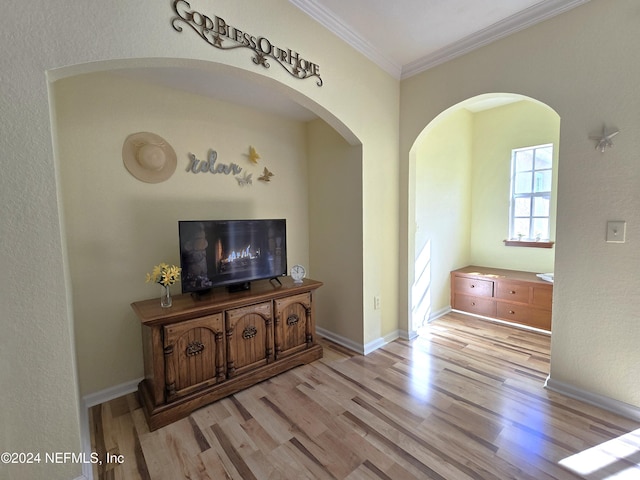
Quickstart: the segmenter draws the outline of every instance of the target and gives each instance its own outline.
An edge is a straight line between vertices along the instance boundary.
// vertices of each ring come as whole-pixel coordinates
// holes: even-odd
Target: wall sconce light
[[[590,136],[589,138],[597,141],[595,148],[600,151],[604,153],[605,149],[613,146],[612,138],[618,134],[620,130],[616,130],[612,132],[607,134],[605,126],[603,124],[602,134],[597,136]]]

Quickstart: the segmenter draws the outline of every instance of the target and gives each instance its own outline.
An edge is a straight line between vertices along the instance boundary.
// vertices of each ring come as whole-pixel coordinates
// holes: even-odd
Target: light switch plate
[[[626,225],[626,221],[608,221],[607,226],[606,241],[609,243],[625,243]]]

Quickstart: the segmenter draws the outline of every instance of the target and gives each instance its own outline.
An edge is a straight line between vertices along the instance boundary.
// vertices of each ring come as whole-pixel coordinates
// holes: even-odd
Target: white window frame
[[[550,240],[551,220],[551,201],[553,177],[553,160],[550,167],[546,168],[536,168],[535,155],[536,157],[536,150],[551,148],[551,158],[553,159],[553,143],[533,146],[514,149],[512,150],[511,163],[510,208],[509,213],[509,239],[531,242],[536,242],[540,241],[547,242]],[[532,151],[533,155],[531,187],[528,192],[516,193],[516,154],[525,151]],[[529,237],[519,236],[519,232],[514,231],[515,218],[528,218],[522,215],[515,217],[515,200],[518,198],[530,198],[529,225]],[[535,191],[536,172],[541,172],[544,171],[551,171],[551,179],[548,191]],[[534,201],[535,197],[547,198],[549,205],[549,210],[548,215],[544,216],[540,215],[534,215]],[[533,227],[535,219],[541,219],[547,218],[548,230],[537,237]]]

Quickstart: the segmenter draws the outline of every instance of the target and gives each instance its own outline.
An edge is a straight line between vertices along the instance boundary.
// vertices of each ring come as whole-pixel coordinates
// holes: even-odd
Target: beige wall
[[[472,187],[473,114],[462,108],[456,108],[439,117],[426,128],[412,149],[412,153],[415,157],[415,221],[416,225],[415,240],[415,270],[412,288],[412,310],[413,330],[444,310],[450,305],[449,271],[469,263],[470,256],[471,220],[472,207],[471,198]]]
[[[361,147],[350,145],[322,120],[316,120],[308,124],[309,180],[309,204],[312,215],[309,232],[311,261],[310,270],[312,276],[319,279],[332,278],[316,294],[317,327],[327,336],[334,335],[346,339],[351,339],[353,349],[363,345],[363,323],[354,320],[363,316],[362,294],[354,297],[349,285],[362,283],[363,276],[362,227],[362,162]]]
[[[78,74],[126,66],[196,66],[214,75],[230,70],[259,79],[262,83],[287,94],[316,113],[354,145],[362,145],[363,193],[363,215],[350,234],[363,236],[363,283],[348,286],[356,302],[380,293],[384,300],[382,312],[362,305],[363,317],[358,319],[367,335],[381,337],[395,320],[397,300],[398,125],[399,83],[285,0],[239,2],[220,0],[213,5],[203,0],[191,0],[192,8],[224,19],[245,31],[264,36],[286,48],[293,48],[319,65],[325,86],[318,87],[313,80],[295,79],[274,64],[268,70],[253,64],[249,50],[215,50],[187,27],[180,34],[171,28],[171,3],[146,0],[126,4],[126,14],[120,2],[77,2],[67,7],[40,0],[26,4],[10,1],[0,19],[0,29],[9,40],[1,58],[0,135],[3,153],[1,184],[3,248],[0,259],[11,281],[2,294],[3,309],[2,363],[3,407],[0,422],[3,426],[2,449],[14,451],[80,451],[78,385],[74,349],[73,285],[68,270],[64,213],[59,200],[63,194],[57,180],[58,152],[54,99],[48,96],[48,82]],[[81,473],[80,464],[0,466],[0,476],[15,478],[73,478]],[[146,289],[135,277],[130,288]],[[381,225],[390,225],[379,235],[375,235]],[[113,192],[104,190],[105,200]]]
[[[559,171],[552,377],[582,389],[640,406],[640,393],[636,380],[640,363],[635,343],[640,323],[635,305],[629,300],[640,285],[635,269],[639,259],[635,241],[640,235],[637,158],[640,102],[637,91],[640,64],[634,60],[640,33],[636,0],[594,0],[567,13],[403,81],[400,92],[399,83],[284,0],[239,2],[192,0],[191,6],[301,52],[320,65],[324,86],[292,78],[274,65],[268,71],[253,64],[248,50],[217,51],[186,28],[181,34],[170,28],[171,4],[148,0],[127,3],[125,15],[121,2],[75,2],[71,8],[42,0],[25,3],[9,0],[0,19],[0,29],[8,40],[0,62],[3,77],[0,86],[0,140],[3,152],[0,194],[3,207],[0,232],[4,244],[0,257],[7,281],[0,298],[3,303],[0,380],[2,387],[2,451],[76,451],[80,449],[78,388],[73,337],[72,288],[58,181],[57,132],[51,122],[55,104],[48,94],[48,81],[124,65],[197,65],[213,73],[231,69],[256,78],[310,108],[355,146],[362,145],[362,219],[349,233],[362,234],[362,285],[349,285],[351,298],[361,301],[364,343],[408,328],[409,170],[409,152],[419,134],[439,113],[465,99],[489,92],[514,92],[534,98],[552,107],[562,118]],[[0,476],[10,478],[72,478],[81,472],[77,464],[25,466],[0,465]],[[603,122],[621,129],[614,148],[601,155],[587,136],[600,132]],[[604,243],[606,220],[628,220],[628,243],[621,245]],[[382,310],[373,310],[373,296],[381,295]]]
[[[484,93],[507,92],[525,95],[549,105],[562,119],[559,150],[558,192],[551,378],[585,392],[640,407],[640,388],[635,380],[639,376],[640,354],[635,343],[640,334],[640,318],[631,293],[640,288],[640,278],[637,274],[640,252],[635,246],[640,234],[640,180],[637,159],[640,100],[637,87],[640,65],[635,59],[634,47],[640,39],[637,2],[633,0],[608,1],[593,0],[566,13],[403,81],[401,96],[401,156],[404,186],[409,184],[409,150],[421,131],[441,112],[465,99]],[[588,137],[601,131],[604,124],[621,129],[614,146],[602,155]],[[609,244],[605,242],[606,221],[627,220],[627,244]],[[408,200],[403,198],[402,217],[406,223],[409,218]],[[409,309],[404,304],[400,317]]]
[[[306,125],[247,108],[103,73],[71,77],[55,83],[53,90],[56,106],[61,184],[72,289],[79,378],[81,396],[140,378],[143,374],[140,325],[129,306],[131,302],[159,295],[157,285],[144,283],[144,274],[161,261],[180,265],[177,220],[285,218],[287,222],[288,264],[309,264]],[[156,184],[143,183],[128,173],[122,162],[122,143],[129,133],[148,131],[161,135],[176,151],[178,162],[176,172],[169,180]],[[252,186],[239,186],[233,175],[187,172],[190,152],[205,161],[211,148],[218,153],[217,164],[235,163],[253,177]],[[246,156],[250,145],[254,146],[262,158],[253,166]],[[257,180],[265,166],[275,174],[270,183]],[[172,288],[174,294],[181,292],[178,284]]]
[[[558,150],[560,119],[551,109],[538,103],[524,100],[512,104],[475,113],[473,129],[472,194],[471,200],[472,211],[470,264],[536,272],[553,272],[555,249],[506,247],[503,242],[509,235],[509,214],[511,170],[511,153],[513,149],[552,143],[554,147],[554,155],[550,221],[550,239],[555,242],[555,228],[557,197]]]

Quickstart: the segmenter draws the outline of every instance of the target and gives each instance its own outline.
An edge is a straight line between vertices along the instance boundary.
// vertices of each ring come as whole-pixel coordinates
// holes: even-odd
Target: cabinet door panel
[[[537,286],[533,287],[533,293],[532,304],[538,306],[545,308],[552,309],[552,305],[553,287],[545,285],[543,286]]]
[[[530,326],[546,330],[551,330],[552,319],[552,315],[550,310],[532,309]]]
[[[165,382],[167,401],[185,395],[193,391],[224,380],[224,336],[223,317],[221,313],[188,321],[164,326]]]
[[[275,300],[275,355],[276,359],[296,352],[304,349],[311,345],[313,341],[312,329],[311,294],[307,293]]]
[[[272,308],[271,301],[259,304],[226,311],[227,361],[227,374],[231,377],[272,361],[273,357],[273,339]]]

